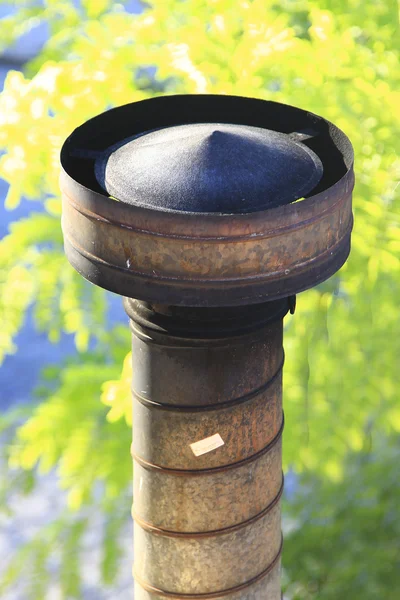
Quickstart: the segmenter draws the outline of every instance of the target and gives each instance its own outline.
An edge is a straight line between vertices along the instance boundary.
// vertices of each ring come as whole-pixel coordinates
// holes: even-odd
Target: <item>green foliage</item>
[[[101,340],[106,306],[104,292],[84,282],[80,276],[66,263],[62,247],[62,237],[59,216],[54,214],[53,204],[50,204],[50,211],[43,214],[33,213],[30,217],[11,224],[10,232],[0,243],[0,283],[1,287],[0,302],[0,361],[5,354],[15,351],[13,339],[23,323],[24,314],[28,306],[35,302],[34,314],[39,329],[47,332],[50,340],[58,341],[61,330],[75,334],[76,347],[83,352],[87,348],[91,336]],[[45,205],[48,210],[49,201]]]
[[[29,600],[42,600],[52,580],[55,568],[64,598],[82,598],[80,556],[84,536],[89,520],[87,513],[104,515],[103,531],[100,537],[102,552],[101,570],[104,584],[111,584],[118,572],[117,566],[120,556],[119,535],[129,516],[132,469],[130,456],[131,432],[123,419],[108,418],[108,413],[113,411],[113,403],[110,394],[113,385],[117,386],[122,360],[129,342],[128,329],[118,326],[106,334],[105,346],[108,356],[103,352],[80,353],[77,359],[69,360],[62,369],[51,367],[44,370],[42,386],[38,390],[39,402],[35,408],[24,407],[16,409],[2,418],[0,434],[8,434],[8,443],[0,447],[8,459],[9,471],[3,470],[0,477],[0,506],[11,519],[13,515],[13,501],[16,493],[27,495],[34,489],[38,476],[56,467],[60,488],[67,491],[67,505],[63,517],[57,517],[17,551],[0,578],[0,595],[17,580],[22,580],[29,591]],[[99,401],[102,385],[108,391],[106,406]],[[122,402],[116,390],[115,404]],[[111,339],[113,343],[111,357],[108,352]],[[25,562],[30,565],[28,573],[24,567]]]
[[[288,600],[310,600],[316,598],[327,600],[336,600],[341,597],[354,600],[375,599],[395,600],[398,596],[398,568],[400,560],[400,550],[398,542],[400,534],[400,495],[399,438],[385,439],[375,438],[373,453],[370,448],[359,452],[351,452],[347,455],[343,479],[337,483],[310,473],[304,477],[300,492],[286,510],[292,517],[290,528],[285,538],[284,563],[286,567],[285,579],[289,580],[286,591]]]
[[[316,112],[335,122],[349,135],[355,147],[357,183],[354,196],[355,226],[351,259],[335,278],[300,297],[296,316],[286,322],[285,410],[286,414],[285,465],[292,465],[304,478],[303,496],[285,509],[296,525],[288,539],[285,557],[288,598],[328,600],[339,597],[372,600],[392,597],[400,583],[398,571],[384,578],[396,561],[394,516],[398,499],[398,444],[390,437],[400,433],[400,410],[398,403],[400,342],[397,304],[400,293],[400,158],[400,90],[398,8],[396,0],[282,0],[155,0],[139,15],[128,15],[119,2],[88,0],[75,7],[68,1],[45,1],[41,4],[19,0],[19,13],[0,22],[0,38],[5,46],[42,20],[49,24],[51,37],[38,57],[26,65],[25,74],[10,72],[0,102],[0,175],[11,184],[5,203],[11,211],[23,196],[42,205],[43,211],[13,224],[8,235],[0,243],[0,358],[15,350],[14,339],[31,304],[37,324],[56,343],[60,330],[74,334],[79,358],[65,365],[60,376],[48,371],[39,401],[8,446],[11,489],[30,489],[36,479],[36,464],[44,471],[56,466],[61,484],[68,492],[71,510],[93,506],[95,482],[103,482],[105,515],[120,507],[122,516],[109,519],[103,558],[103,579],[110,584],[118,557],[117,532],[125,515],[123,491],[130,483],[129,436],[130,414],[128,336],[122,329],[105,332],[105,293],[83,281],[68,265],[63,255],[58,184],[60,145],[78,124],[107,108],[162,93],[232,93],[282,101]],[[70,551],[61,559],[65,597],[79,597],[78,566],[72,559],[81,543],[81,530],[72,511],[61,527],[73,527],[66,543]],[[46,569],[46,544],[31,547],[39,573]],[[19,576],[16,559],[6,577],[9,584]],[[31,598],[43,598],[40,583]],[[376,539],[378,550],[371,551],[370,540]],[[8,417],[3,428],[12,427],[13,420]],[[371,439],[381,440],[371,452]],[[9,493],[1,493],[6,507]],[[87,354],[89,340],[95,351]]]
[[[48,524],[42,527],[39,532],[29,541],[20,547],[3,571],[0,583],[0,593],[2,597],[6,597],[7,589],[16,581],[23,583],[24,596],[29,600],[36,600],[45,598],[50,586],[54,579],[54,573],[57,573],[57,583],[63,598],[81,599],[83,595],[81,556],[91,519],[89,511],[81,513],[68,514],[56,518]],[[122,526],[126,524],[129,514],[129,509],[125,506],[114,507],[112,512],[108,506],[94,504],[91,508],[91,514],[102,511],[104,515],[101,535],[103,547],[101,571],[104,585],[112,583],[118,570],[118,562],[121,558],[121,550],[119,542]]]
[[[81,354],[79,358],[79,365],[75,362],[65,365],[56,381],[52,380],[48,392],[41,390],[46,400],[38,404],[30,419],[19,427],[15,443],[10,446],[9,465],[13,468],[31,469],[38,464],[39,473],[46,473],[56,465],[61,488],[68,490],[68,500],[71,509],[77,509],[91,501],[95,483],[99,479],[104,481],[106,498],[115,498],[122,493],[131,480],[129,449],[130,445],[130,432],[123,421],[114,419],[112,428],[106,417],[106,407],[99,402],[99,390],[105,381],[118,375],[118,366],[105,364],[105,357],[94,353],[85,356]]]

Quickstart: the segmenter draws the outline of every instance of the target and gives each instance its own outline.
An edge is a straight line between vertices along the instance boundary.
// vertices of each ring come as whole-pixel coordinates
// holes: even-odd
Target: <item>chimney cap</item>
[[[258,303],[290,296],[326,280],[342,266],[349,254],[352,223],[351,198],[354,183],[352,146],[343,132],[330,122],[307,111],[283,104],[243,97],[215,95],[177,95],[157,97],[112,109],[84,123],[69,136],[61,151],[63,206],[62,222],[66,254],[73,267],[91,282],[124,296],[157,303],[184,306],[229,306]],[[158,164],[185,176],[179,180],[180,195],[168,188],[169,178],[152,171],[151,162],[146,159],[146,141],[178,134],[186,129],[190,140],[195,129],[209,140],[209,124],[217,124],[221,129],[210,146],[239,148],[249,143],[249,167],[237,166],[238,154],[226,160],[220,155],[218,169],[225,174],[216,185],[210,161],[194,175],[188,167],[198,155],[186,156],[178,146],[156,153]],[[243,212],[234,191],[239,184],[252,193],[252,201]],[[140,194],[129,188],[135,186],[135,169],[141,171],[142,180]],[[259,167],[268,156],[277,161],[273,171]],[[220,190],[209,205],[200,191]],[[290,178],[290,163],[297,160],[295,178]],[[259,137],[261,158],[257,164],[255,146]],[[238,145],[230,142],[234,131],[240,132]],[[128,167],[133,158],[135,167],[131,172]],[[196,193],[190,196],[190,181]],[[118,194],[112,198],[106,187]],[[260,194],[257,185],[266,186]],[[179,169],[180,159],[187,165]],[[282,142],[282,153],[276,152]],[[257,168],[247,175],[255,163]],[[305,199],[293,202],[300,195]],[[185,204],[176,204],[179,197]],[[252,178],[258,183],[252,187]]]

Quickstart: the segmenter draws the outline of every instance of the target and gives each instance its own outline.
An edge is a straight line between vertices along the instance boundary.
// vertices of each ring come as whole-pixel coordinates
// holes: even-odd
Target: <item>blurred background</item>
[[[84,282],[69,266],[63,255],[58,185],[60,144],[81,122],[115,105],[167,93],[231,93],[286,102],[317,113],[335,122],[352,140],[356,152],[355,226],[350,261],[332,280],[300,296],[295,317],[286,318],[284,399],[286,419],[284,462],[286,482],[283,523],[285,538],[283,582],[286,600],[397,599],[400,582],[400,329],[397,304],[400,296],[400,128],[399,9],[397,0],[282,0],[180,0],[112,2],[108,0],[0,2],[0,262],[0,597],[12,600],[131,598],[131,503],[129,334],[120,299]]]

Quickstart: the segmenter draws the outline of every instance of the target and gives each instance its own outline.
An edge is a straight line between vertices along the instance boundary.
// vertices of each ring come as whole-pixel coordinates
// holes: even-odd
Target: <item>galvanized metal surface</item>
[[[260,518],[247,523],[242,527],[223,531],[219,535],[198,537],[188,534],[184,537],[170,537],[147,530],[135,521],[134,534],[134,571],[139,582],[145,589],[151,587],[174,594],[203,594],[227,591],[238,586],[253,583],[253,579],[261,576],[269,567],[279,553],[281,544],[280,513],[279,501],[274,507]],[[279,600],[280,594],[276,597],[267,600]]]
[[[277,558],[266,572],[252,581],[244,585],[231,590],[209,594],[200,595],[186,594],[184,595],[170,594],[148,587],[146,589],[137,582],[135,586],[135,600],[239,600],[273,600],[281,598],[280,591],[281,584],[280,579],[280,552]]]
[[[160,97],[114,109],[85,123],[67,139],[62,152],[63,227],[66,252],[71,263],[85,277],[96,284],[129,297],[167,304],[194,306],[225,306],[256,303],[292,295],[330,277],[345,261],[349,252],[352,223],[351,196],[354,181],[352,148],[346,136],[332,124],[306,111],[271,102],[238,97],[197,95]],[[241,214],[170,211],[151,209],[115,201],[99,185],[93,171],[98,155],[115,142],[134,134],[159,127],[210,120],[268,128],[292,136],[305,137],[304,143],[317,154],[323,165],[323,177],[310,196],[302,201],[272,209]]]
[[[174,405],[204,407],[215,405],[238,402],[251,394],[261,393],[270,383],[272,378],[278,374],[283,362],[282,335],[282,324],[278,322],[271,327],[270,338],[266,340],[261,331],[239,338],[211,339],[203,342],[181,337],[176,338],[154,331],[150,338],[139,325],[132,325],[133,353],[134,358],[133,389],[138,398],[166,407]],[[276,344],[280,344],[280,351],[274,354]],[[265,357],[263,361],[257,360],[260,355]],[[179,368],[179,379],[175,376]],[[160,380],[160,373],[165,374]]]
[[[156,404],[150,404],[134,396],[134,437],[137,456],[145,462],[168,468],[180,469],[209,468],[231,464],[248,458],[263,450],[278,435],[282,422],[282,409],[281,405],[282,385],[281,366],[279,370],[259,392],[259,389],[228,404],[225,403],[208,407],[199,404],[192,409],[188,406],[183,410],[176,406],[166,409]],[[187,437],[193,440],[206,438],[212,430],[219,432],[225,443],[218,456],[196,457],[183,440]],[[201,406],[203,410],[195,410]],[[137,364],[134,369],[139,369]],[[148,441],[149,436],[152,442]]]
[[[214,594],[235,598],[239,592],[238,587],[253,595],[279,558],[281,542],[280,521],[280,498],[283,487],[281,448],[283,421],[281,398],[281,374],[283,361],[282,320],[290,303],[285,299],[275,303],[267,303],[250,313],[247,308],[232,309],[226,314],[226,309],[180,309],[147,305],[127,300],[125,306],[132,321],[133,354],[134,428],[132,451],[134,466],[135,571],[137,578],[137,589],[156,596],[172,594]],[[222,443],[197,456],[191,446],[218,435]],[[279,600],[280,587],[271,583],[277,590],[268,600]]]
[[[143,523],[149,523],[160,528],[176,532],[202,532],[227,527],[241,523],[259,514],[279,493],[283,480],[281,471],[282,465],[281,438],[268,451],[243,464],[239,463],[233,467],[224,470],[214,469],[203,471],[185,471],[181,473],[152,468],[140,462],[136,459],[134,463],[134,516]]]

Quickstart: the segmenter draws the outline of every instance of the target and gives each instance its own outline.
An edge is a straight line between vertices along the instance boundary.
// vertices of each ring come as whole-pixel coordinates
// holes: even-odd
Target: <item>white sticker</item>
[[[194,443],[190,444],[191,449],[196,457],[200,456],[209,452],[216,449],[224,444],[224,442],[218,433],[209,437]]]

